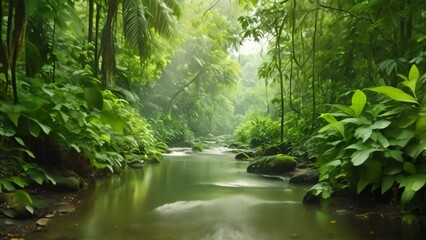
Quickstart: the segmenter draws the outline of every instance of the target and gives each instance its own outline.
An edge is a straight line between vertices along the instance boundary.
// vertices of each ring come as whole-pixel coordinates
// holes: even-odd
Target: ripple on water
[[[220,209],[224,207],[231,207],[246,208],[258,205],[271,204],[301,204],[297,201],[275,201],[259,199],[254,197],[242,195],[236,195],[234,196],[224,197],[210,200],[206,200],[180,201],[165,204],[154,209],[154,212],[165,215],[174,214],[180,214],[186,212],[191,212],[203,210],[207,210],[212,211],[217,208]]]

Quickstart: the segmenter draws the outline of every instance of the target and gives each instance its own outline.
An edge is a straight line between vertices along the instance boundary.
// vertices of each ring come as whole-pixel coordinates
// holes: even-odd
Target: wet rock
[[[317,195],[313,194],[313,192],[312,191],[308,191],[305,195],[303,199],[303,204],[319,204],[321,199],[321,197]]]
[[[271,156],[276,155],[281,153],[281,151],[279,147],[275,146],[270,146],[272,147],[267,147],[264,151],[263,155],[266,156]]]
[[[192,152],[202,152],[202,148],[200,146],[196,145],[197,146],[192,147]]]
[[[12,207],[14,208],[9,208],[3,209],[2,213],[6,216],[13,219],[29,219],[33,217],[33,215],[24,207]]]
[[[136,160],[129,162],[128,165],[130,168],[138,169],[143,168],[144,164],[144,160]]]
[[[241,152],[236,155],[235,158],[237,160],[247,160],[253,158],[255,155],[256,154],[252,151],[244,151],[246,152]]]
[[[52,220],[48,218],[39,218],[41,219],[37,220],[36,225],[39,226],[44,227]]]
[[[246,149],[246,147],[243,143],[237,142],[233,142],[235,143],[231,143],[228,147],[228,148],[239,149]]]
[[[249,165],[247,169],[248,172],[260,174],[268,174],[272,175],[277,174],[283,174],[291,171],[295,169],[297,163],[293,157],[286,155],[281,154],[270,157],[266,157],[256,161]]]
[[[69,213],[74,212],[76,211],[75,207],[72,205],[61,205],[57,207],[56,210],[58,212],[61,214]]]
[[[160,160],[158,158],[154,157],[150,158],[149,158],[145,160],[146,165],[147,164],[151,164],[160,163]]]
[[[314,169],[311,169],[295,175],[290,178],[289,181],[290,183],[295,184],[314,184],[318,183],[320,174],[318,170]]]
[[[74,172],[70,170],[60,169],[56,169],[51,172],[50,171],[51,176],[55,179],[56,183],[55,185],[55,189],[59,191],[77,191],[80,189],[81,183],[79,176]]]

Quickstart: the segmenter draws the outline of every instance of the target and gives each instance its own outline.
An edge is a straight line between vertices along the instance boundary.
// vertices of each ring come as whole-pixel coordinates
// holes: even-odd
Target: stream
[[[160,164],[145,165],[144,169],[128,169],[120,175],[100,181],[83,192],[83,203],[78,207],[76,212],[57,217],[46,227],[45,231],[30,235],[25,239],[99,240],[134,239],[159,240],[222,240],[328,239],[342,239],[346,240],[365,239],[419,239],[419,233],[408,227],[402,227],[399,221],[383,219],[363,218],[355,215],[344,209],[334,209],[325,207],[304,205],[300,202],[309,186],[298,186],[290,184],[284,179],[273,179],[246,173],[247,163],[234,160],[234,155],[220,148],[215,148],[198,153],[189,153],[189,149],[176,149],[170,154],[166,155]]]

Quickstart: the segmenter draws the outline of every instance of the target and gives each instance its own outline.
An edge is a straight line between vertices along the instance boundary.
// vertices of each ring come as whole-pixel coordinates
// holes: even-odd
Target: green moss
[[[278,155],[263,158],[254,162],[248,166],[247,171],[252,173],[265,174],[281,174],[294,170],[296,167],[297,162],[296,161],[292,156],[290,156],[282,154],[278,154]]]
[[[196,145],[197,146],[192,147],[192,151],[195,152],[202,152],[202,148],[200,146]]]

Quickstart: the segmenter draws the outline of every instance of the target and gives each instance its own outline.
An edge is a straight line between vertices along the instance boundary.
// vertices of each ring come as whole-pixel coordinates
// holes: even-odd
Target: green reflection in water
[[[282,180],[273,180],[246,173],[247,163],[234,161],[233,155],[211,150],[200,154],[174,154],[180,156],[167,156],[159,165],[148,165],[142,170],[128,170],[121,175],[100,182],[92,189],[85,190],[85,202],[75,213],[56,218],[45,232],[32,235],[28,239],[152,239],[216,240],[227,239],[233,240],[318,239],[372,239],[371,233],[380,234],[380,239],[416,239],[401,232],[399,223],[380,221],[373,222],[364,221],[348,214],[341,214],[316,206],[305,206],[300,202],[307,187],[293,186]],[[388,230],[389,223],[394,227]]]

